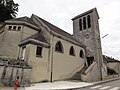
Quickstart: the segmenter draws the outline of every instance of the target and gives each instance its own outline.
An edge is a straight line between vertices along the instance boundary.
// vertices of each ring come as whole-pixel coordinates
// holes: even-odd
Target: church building
[[[14,19],[6,20],[1,27],[0,32],[0,58],[3,59],[9,59],[22,60],[26,61],[29,66],[31,66],[30,78],[30,82],[33,83],[39,82],[46,81],[52,82],[60,80],[70,80],[91,81],[98,81],[104,79],[105,73],[102,55],[101,41],[100,36],[99,25],[99,21],[98,23],[99,16],[97,11],[96,8],[94,8],[81,14],[77,16],[72,19],[73,23],[73,35],[70,34],[61,29],[45,20],[33,14],[30,18],[25,16],[25,17],[16,18]]]

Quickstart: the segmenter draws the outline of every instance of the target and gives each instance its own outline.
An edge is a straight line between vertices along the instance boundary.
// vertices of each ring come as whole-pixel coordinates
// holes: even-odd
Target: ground
[[[56,90],[62,89],[71,90],[69,89],[74,90],[89,90],[91,89],[96,90],[100,90],[98,89],[102,90],[100,89],[105,90],[120,90],[120,86],[119,85],[120,81],[120,77],[116,77],[118,78],[115,78],[103,81],[97,82],[88,83],[88,82],[73,81],[57,81],[52,83],[50,82],[39,83],[33,84],[29,87],[22,88],[18,88],[18,90],[44,90],[42,89],[49,90],[53,90],[58,89]],[[11,87],[6,87],[8,88],[0,88],[0,90],[13,90],[13,87],[9,88]],[[112,89],[107,89],[107,88],[111,88]]]

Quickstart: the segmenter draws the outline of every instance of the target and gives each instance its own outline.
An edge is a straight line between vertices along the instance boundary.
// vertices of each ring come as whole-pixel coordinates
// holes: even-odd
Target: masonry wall
[[[63,80],[71,78],[75,73],[79,71],[84,67],[85,63],[85,60],[87,59],[80,58],[80,50],[83,50],[85,56],[85,53],[84,48],[81,47],[64,40],[56,37],[55,37],[50,40],[54,40],[51,42],[51,46],[50,48],[46,48],[42,46],[40,47],[44,48],[42,50],[42,57],[37,57],[36,54],[37,45],[31,44],[26,45],[26,51],[28,47],[30,49],[24,53],[26,53],[25,58],[30,66],[32,67],[31,74],[31,83],[46,81],[51,81],[52,78],[52,81],[59,80]],[[58,41],[62,41],[61,42],[63,45],[64,49],[64,53],[61,53],[55,52],[55,46]],[[71,46],[73,46],[75,50],[75,56],[73,56],[69,55],[69,51]]]
[[[0,66],[0,82],[1,82],[8,86],[13,86],[14,81],[15,81],[17,76],[19,76],[19,84],[20,86],[24,86],[26,82],[26,86],[30,85],[30,75],[28,74],[31,74],[31,69],[28,69],[26,68],[27,69],[20,67],[13,66],[15,67],[10,66],[8,67],[4,65]]]
[[[29,44],[26,46],[26,48],[29,47],[29,51],[27,52],[26,50],[26,53],[30,53],[28,54],[29,56],[29,59],[27,59],[28,56],[27,55],[26,58],[28,61],[27,61],[30,66],[32,67],[31,74],[31,83],[39,82],[44,81],[49,81],[49,77],[51,76],[48,76],[49,64],[50,63],[49,60],[49,48],[47,48],[43,47],[42,50],[42,56],[41,57],[37,57],[36,54],[37,45]]]
[[[100,75],[97,74],[98,70],[98,66],[99,67],[97,63],[96,62],[94,63],[93,64],[90,68],[91,68],[89,71],[82,75],[82,80],[86,82],[87,81],[88,82],[92,82],[99,81],[101,79]],[[89,68],[88,67],[88,69],[89,69]]]
[[[112,63],[107,63],[107,67],[108,67],[115,70],[120,76],[120,62],[110,62]]]
[[[20,49],[18,45],[20,42],[22,40],[29,37],[34,34],[38,32],[34,30],[25,26],[17,25],[6,25],[4,28],[4,32],[0,34],[0,57],[5,58],[13,58],[17,59],[19,55],[19,51]],[[19,31],[12,31],[8,30],[8,26],[21,26],[21,30]]]
[[[23,28],[21,32],[22,35],[21,36],[22,39],[20,40],[23,40],[37,33],[38,31],[35,30],[31,28],[24,26],[23,27]]]
[[[94,57],[94,61],[98,63],[96,63],[97,65],[97,70],[93,71],[89,71],[95,74],[89,74],[94,76],[90,76],[95,78],[93,79],[95,80],[101,80],[99,77],[101,77],[101,73],[103,73],[101,68],[103,67],[102,51],[101,45],[100,34],[99,28],[99,24],[98,20],[99,18],[97,14],[97,12],[94,8],[91,12],[88,11],[87,13],[83,14],[79,17],[74,20],[73,21],[73,33],[74,37],[84,44],[85,46],[86,44],[86,57]],[[85,16],[86,18],[86,29],[83,29],[83,27],[82,28],[81,32],[80,30],[80,26],[79,22],[80,24],[79,20],[82,19],[82,21]],[[91,26],[92,27],[88,28],[87,20],[87,16],[90,15]],[[83,26],[83,24],[82,22],[82,26]],[[98,77],[96,77],[97,75]]]
[[[5,58],[17,58],[18,56],[18,51],[19,49],[18,44],[20,41],[20,36],[21,38],[20,31],[8,31],[8,27],[6,25],[4,28],[4,32],[2,33],[0,39],[1,37],[1,40],[0,45],[1,43],[0,47],[1,45],[0,50],[0,57]]]
[[[55,37],[53,39],[53,45],[52,43],[53,47],[52,45],[53,48],[52,53],[53,57],[53,61],[51,62],[53,62],[52,66],[53,64],[52,71],[52,77],[53,81],[57,80],[61,80],[70,79],[75,73],[79,71],[84,67],[85,63],[85,57],[84,59],[80,57],[80,50],[83,50],[85,56],[85,53],[84,48],[81,47],[71,43],[65,40]],[[63,53],[56,52],[55,50],[55,46],[58,41],[60,41],[62,43],[64,51]],[[75,51],[75,56],[69,55],[70,47],[73,46]]]
[[[74,37],[84,44],[86,45],[86,49],[87,51],[86,53],[88,57],[90,56],[94,56],[94,59],[98,61],[100,58],[102,61],[101,55],[102,57],[101,47],[100,34],[99,30],[98,17],[97,17],[95,12],[92,13],[91,13],[81,16],[81,17],[74,20],[73,21],[73,33]],[[86,21],[87,23],[87,16],[90,15],[91,19],[91,28],[88,28],[86,23],[86,28],[87,29],[83,29],[80,31],[79,25],[80,27],[79,23],[79,19],[83,19],[83,17],[86,17]]]

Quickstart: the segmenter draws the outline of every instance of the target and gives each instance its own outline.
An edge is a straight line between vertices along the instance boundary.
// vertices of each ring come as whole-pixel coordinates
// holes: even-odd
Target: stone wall
[[[12,58],[17,59],[19,57],[20,51],[19,52],[20,48],[18,45],[21,41],[22,40],[23,40],[37,33],[39,31],[35,31],[34,29],[21,25],[7,25],[5,26],[1,29],[3,31],[0,31],[0,57],[3,58],[9,58],[14,59]],[[7,28],[10,26],[13,26],[11,27],[16,26],[20,26],[21,28],[21,30],[19,31],[11,31]]]
[[[111,69],[115,70],[115,71],[119,76],[120,74],[120,62],[118,61],[119,62],[115,61],[117,62],[109,62],[107,63],[107,67],[111,68]]]
[[[0,59],[0,82],[3,83],[8,86],[13,86],[14,81],[15,81],[17,76],[19,76],[19,85],[21,86],[25,86],[23,85],[27,86],[30,85],[30,79],[31,67],[26,64],[25,66],[25,62],[21,64],[19,63],[24,61],[22,61],[14,60],[15,61],[11,60]],[[9,63],[12,61],[14,63]],[[15,62],[17,61],[17,63]]]
[[[96,8],[92,9],[82,14],[77,16],[77,18],[73,19],[73,36],[78,40],[83,43],[86,47],[86,52],[87,62],[89,67],[87,68],[89,68],[93,61],[97,62],[96,65],[96,67],[93,67],[98,69],[96,71],[95,73],[94,70],[95,69],[91,69],[94,71],[90,71],[88,74],[89,74],[88,76],[92,77],[96,77],[97,75],[97,79],[98,77],[100,81],[101,80],[100,77],[102,78],[104,75],[102,74],[104,74],[101,69],[103,65],[102,51],[101,44],[100,34],[99,25],[99,20],[98,22],[99,17],[96,9],[94,9]],[[88,23],[82,23],[82,31],[81,29],[80,31],[80,20],[88,22],[88,16],[90,16],[90,21],[91,25],[92,26],[88,27]],[[95,78],[89,78],[88,81],[93,81],[95,80],[91,80]],[[83,28],[85,25],[86,27],[87,28]],[[89,58],[93,58],[94,59],[89,59]],[[83,19],[86,18],[85,20]],[[87,78],[87,75],[86,76]],[[94,76],[91,76],[92,75]]]
[[[99,72],[99,68],[97,67],[99,67],[97,63],[97,62],[94,61],[89,67],[89,68],[86,69],[84,74],[81,75],[81,77],[82,81],[93,82],[95,82],[101,80],[101,77],[99,76],[101,76]]]

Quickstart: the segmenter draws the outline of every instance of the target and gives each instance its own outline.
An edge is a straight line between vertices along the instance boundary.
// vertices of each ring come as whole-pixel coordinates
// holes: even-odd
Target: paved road
[[[9,87],[4,88],[0,87],[0,90],[15,90],[13,88]],[[16,90],[25,90],[25,88],[19,88]]]
[[[77,90],[120,90],[120,80],[117,80],[113,81],[101,84],[95,85],[90,87],[78,89],[74,89]]]

